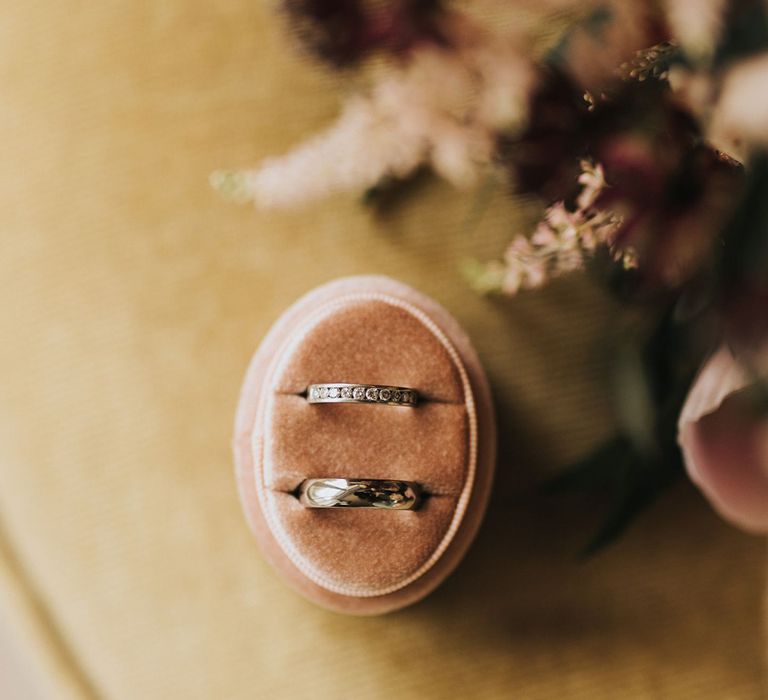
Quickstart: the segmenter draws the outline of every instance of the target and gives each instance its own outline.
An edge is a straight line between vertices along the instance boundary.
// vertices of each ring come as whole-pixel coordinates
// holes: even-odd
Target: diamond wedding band
[[[305,506],[311,508],[331,508],[350,507],[377,508],[393,510],[414,510],[419,506],[421,491],[419,485],[413,482],[388,480],[330,478],[306,479],[298,488],[299,501]]]
[[[416,390],[404,387],[363,384],[335,383],[331,384],[311,384],[307,389],[307,399],[309,403],[374,403],[401,406],[416,407],[419,398]]]

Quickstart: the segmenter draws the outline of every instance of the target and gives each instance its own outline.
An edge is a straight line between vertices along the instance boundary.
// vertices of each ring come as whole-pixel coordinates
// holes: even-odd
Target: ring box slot
[[[341,306],[304,330],[299,343],[293,342],[276,375],[266,414],[263,458],[265,480],[275,513],[299,555],[327,579],[363,587],[391,585],[417,570],[437,547],[448,530],[467,476],[468,435],[467,415],[462,386],[455,363],[443,345],[423,323],[403,309],[381,301],[363,301]],[[303,479],[323,477],[392,479],[418,482],[429,495],[418,510],[395,512],[377,510],[305,509],[290,494]],[[418,389],[422,398],[417,407],[352,404],[309,404],[301,394],[310,383],[335,382],[395,385]]]

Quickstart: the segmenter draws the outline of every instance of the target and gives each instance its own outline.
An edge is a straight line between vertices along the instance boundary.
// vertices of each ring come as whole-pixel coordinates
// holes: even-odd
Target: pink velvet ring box
[[[238,486],[247,519],[267,559],[297,591],[326,608],[353,614],[379,614],[403,607],[424,597],[445,579],[463,557],[479,527],[487,505],[495,462],[495,420],[488,382],[470,341],[455,321],[437,302],[387,277],[363,276],[336,280],[309,293],[287,310],[271,329],[254,356],[243,386],[236,421],[234,446]],[[299,484],[313,478],[375,479],[417,482],[425,496],[417,509],[400,511],[375,508],[307,508],[296,498]],[[307,386],[322,383],[345,383],[410,387],[420,392],[417,407],[350,403],[316,404],[307,401]]]

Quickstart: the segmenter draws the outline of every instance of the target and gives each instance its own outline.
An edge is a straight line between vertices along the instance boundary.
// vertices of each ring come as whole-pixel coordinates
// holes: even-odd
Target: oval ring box
[[[478,530],[487,505],[495,462],[495,420],[488,382],[474,350],[456,321],[436,302],[400,282],[379,275],[343,278],[319,287],[296,302],[276,322],[256,352],[245,379],[237,413],[234,443],[237,481],[246,518],[267,559],[299,593],[327,609],[354,614],[380,614],[412,604],[437,587],[461,560]],[[375,508],[306,508],[297,500],[297,487],[307,478],[408,480],[419,484],[426,496],[417,510],[392,511]],[[421,396],[417,407],[349,403],[311,404],[306,399],[306,386],[317,383],[377,384],[415,388]]]

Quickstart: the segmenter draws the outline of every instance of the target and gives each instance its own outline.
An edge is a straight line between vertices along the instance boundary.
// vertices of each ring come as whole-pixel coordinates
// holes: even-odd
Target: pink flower
[[[599,163],[593,166],[586,162],[581,162],[582,172],[577,180],[583,187],[583,188],[577,199],[577,204],[580,209],[588,209],[594,205],[598,197],[606,185],[605,176],[603,166]]]
[[[581,161],[582,172],[578,180],[582,187],[576,201],[577,207],[571,210],[561,201],[549,207],[531,237],[518,235],[511,241],[504,254],[502,263],[494,262],[482,269],[473,267],[469,272],[474,279],[475,287],[485,292],[497,289],[508,295],[514,295],[522,289],[531,289],[543,286],[549,279],[580,269],[587,258],[595,253],[598,247],[605,246],[615,258],[628,266],[633,265],[629,249],[614,247],[614,237],[622,221],[611,212],[598,209],[593,205],[606,186],[602,165]]]
[[[726,72],[719,100],[714,110],[710,126],[710,137],[714,143],[721,145],[730,153],[740,157],[745,146],[755,146],[765,148],[768,144],[768,77],[768,53],[762,53],[754,57],[740,62]]]
[[[727,4],[726,0],[665,0],[667,19],[674,36],[684,47],[688,55],[698,60],[709,60],[713,54],[722,31]]]
[[[536,74],[516,30],[491,30],[480,25],[467,14],[452,11],[441,16],[442,34],[448,43],[415,42],[405,60],[370,66],[372,84],[365,94],[349,98],[335,124],[284,155],[265,159],[255,168],[238,172],[216,172],[210,180],[213,187],[238,200],[252,200],[263,209],[295,206],[342,191],[363,192],[386,179],[406,179],[425,165],[460,189],[473,186],[482,173],[493,171],[497,130],[521,128],[526,123],[529,94]],[[403,5],[415,10],[417,4],[409,1]]]
[[[764,414],[760,415],[748,393],[750,378],[728,349],[723,346],[705,365],[690,392],[679,419],[679,440],[689,475],[723,517],[743,529],[758,533],[768,533],[768,417]]]

